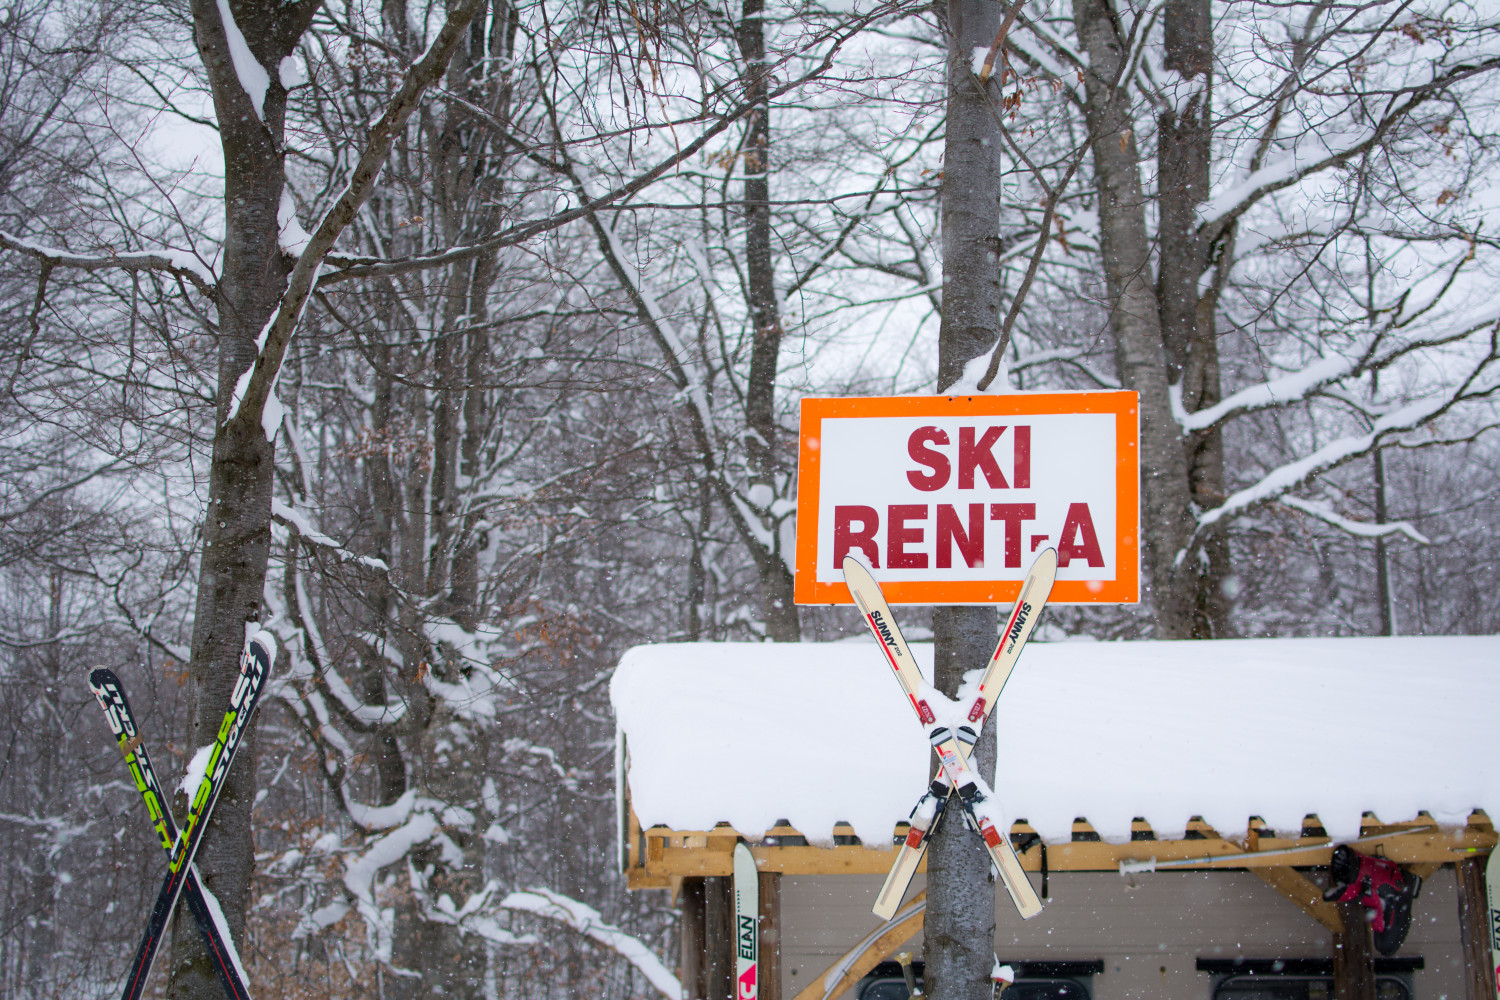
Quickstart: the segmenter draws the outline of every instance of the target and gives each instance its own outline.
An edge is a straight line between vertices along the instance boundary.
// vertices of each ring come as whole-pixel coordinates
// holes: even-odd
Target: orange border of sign
[[[1138,397],[1134,391],[1018,393],[972,396],[818,397],[801,400],[799,483],[794,601],[798,604],[852,604],[846,584],[819,583],[815,575],[821,454],[809,441],[821,440],[822,420],[832,418],[1005,416],[1109,412],[1117,415],[1116,524],[1136,529],[1117,534],[1116,563],[1121,578],[1109,581],[1060,580],[1055,584],[1050,600],[1057,603],[1136,603],[1139,599],[1139,500]],[[984,604],[1012,602],[1019,593],[1021,580],[1007,581],[924,581],[882,582],[882,589],[890,604]]]

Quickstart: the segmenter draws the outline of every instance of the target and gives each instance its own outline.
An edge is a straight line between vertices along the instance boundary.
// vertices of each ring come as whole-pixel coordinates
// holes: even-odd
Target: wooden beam
[[[704,878],[704,937],[700,996],[707,1000],[733,1000],[736,992],[734,980],[735,964],[734,898],[731,878],[726,876]]]
[[[916,907],[912,905],[925,900],[925,889],[914,895],[894,919],[863,939],[820,974],[812,979],[793,1000],[832,1000],[855,985],[862,978],[923,929],[926,904]]]
[[[1342,933],[1343,924],[1335,904],[1323,900],[1321,888],[1292,867],[1281,866],[1277,867],[1256,867],[1249,870],[1326,928],[1335,935]]]
[[[701,985],[704,948],[704,880],[700,878],[683,880],[679,902],[679,938],[680,948],[678,968],[678,976],[683,988],[685,1000],[703,1000]]]
[[[1464,958],[1465,1000],[1494,1000],[1495,985],[1490,975],[1495,967],[1490,945],[1491,930],[1489,923],[1485,873],[1486,857],[1466,857],[1455,864],[1458,885],[1457,904],[1462,953]]]
[[[1371,926],[1365,919],[1365,908],[1356,900],[1336,904],[1342,923],[1342,933],[1335,933],[1333,939],[1334,1000],[1376,1000],[1373,939]]]
[[[1120,845],[1090,839],[1048,845],[1050,871],[1117,871],[1122,861],[1154,858],[1159,862],[1196,861],[1192,869],[1203,870],[1328,865],[1334,845],[1325,837],[1280,837],[1262,826],[1252,826],[1244,843],[1221,837],[1200,821],[1189,826],[1193,839],[1137,839]],[[630,888],[662,888],[670,878],[721,876],[732,873],[732,851],[738,835],[727,827],[706,831],[678,831],[655,826],[640,832],[626,875]],[[1421,874],[1476,852],[1488,852],[1498,840],[1486,817],[1458,831],[1438,829],[1430,818],[1409,823],[1368,825],[1361,832],[1363,837],[1380,836],[1380,854]],[[886,874],[894,856],[890,850],[865,845],[813,846],[805,844],[802,835],[789,828],[778,828],[761,836],[778,842],[751,844],[760,872],[792,874]],[[1024,870],[1039,871],[1041,852],[1034,846],[1019,855]],[[1034,831],[1023,823],[1011,829],[1012,838],[1024,840]],[[1075,824],[1075,834],[1087,837],[1093,829],[1084,823]],[[1143,837],[1150,829],[1140,822],[1132,824]]]
[[[781,946],[780,942],[781,922],[780,890],[782,876],[778,873],[761,873],[758,877],[759,921],[759,935],[758,1000],[781,1000]]]

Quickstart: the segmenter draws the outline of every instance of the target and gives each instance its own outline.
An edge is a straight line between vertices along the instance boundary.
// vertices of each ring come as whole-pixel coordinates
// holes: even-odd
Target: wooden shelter
[[[1117,817],[1114,804],[1135,795],[1148,814],[1194,789],[1152,787],[1149,773],[1129,788],[1092,788],[1088,761],[1099,756],[1067,728],[1054,744],[1029,731],[1008,744],[1003,727],[996,793],[1021,786],[1017,812],[1034,806],[1053,818],[1040,828],[1018,817],[1010,839],[1047,904],[1041,916],[1023,923],[998,892],[996,951],[1001,960],[1069,970],[1086,980],[1093,1000],[1146,996],[1202,1000],[1321,995],[1319,984],[1331,978],[1349,997],[1373,996],[1378,973],[1382,1000],[1486,1000],[1493,995],[1482,868],[1497,838],[1488,814],[1500,805],[1491,745],[1500,741],[1486,721],[1500,702],[1499,639],[1461,640],[1242,641],[1234,644],[1051,644],[1030,649],[1017,672],[1032,671],[1035,692],[1008,691],[1001,700],[1014,716],[1040,712],[1070,676],[1067,662],[1144,654],[1153,664],[1191,653],[1209,674],[1220,649],[1233,664],[1264,660],[1259,693],[1289,706],[1260,742],[1238,739],[1235,705],[1219,704],[1197,737],[1130,704],[1128,670],[1082,666],[1096,703],[1113,701],[1139,727],[1169,731],[1181,755],[1240,760],[1238,767],[1199,759],[1174,780],[1197,781],[1217,812],[1180,821]],[[922,748],[892,747],[894,720],[857,697],[848,707],[875,716],[847,722],[856,755],[839,763],[837,785],[771,760],[769,781],[744,780],[744,795],[705,784],[758,770],[755,752],[738,745],[732,718],[778,742],[839,706],[818,705],[819,691],[788,692],[771,665],[763,675],[745,664],[773,658],[791,675],[864,669],[893,703],[897,699],[872,647],[852,642],[796,647],[642,646],[623,662],[615,698],[620,717],[620,861],[631,889],[671,890],[683,913],[680,973],[690,997],[728,997],[728,876],[736,840],[748,840],[761,872],[766,1000],[841,1000],[873,968],[899,950],[919,950],[923,918],[921,875],[895,919],[882,925],[869,909],[906,827],[889,805],[883,834],[878,811],[851,823],[754,821],[779,809],[816,818],[839,808],[851,809],[888,783],[913,780],[884,772]],[[1322,885],[1334,843],[1358,838],[1357,850],[1390,858],[1424,879],[1411,934],[1394,957],[1374,957],[1358,905],[1324,902]],[[1255,812],[1231,829],[1223,818],[1241,803],[1234,788],[1208,787],[1204,773],[1237,787],[1298,763],[1326,775],[1330,803],[1366,802],[1356,819],[1309,810],[1291,824],[1277,788],[1295,784],[1291,770],[1266,789],[1246,789],[1277,813],[1273,826]],[[703,747],[726,742],[725,757],[688,771],[680,797],[663,798],[651,780],[667,763],[662,746]],[[1353,713],[1309,733],[1305,701],[1347,684],[1338,663],[1371,677],[1371,690],[1353,691],[1331,710]],[[1223,686],[1207,681],[1158,690],[1173,720],[1214,711]],[[1399,765],[1347,767],[1360,757],[1348,734],[1364,731],[1383,752],[1402,754]],[[651,729],[631,700],[641,690],[670,691]],[[1406,728],[1389,725],[1369,710],[1381,704],[1406,707]],[[1077,803],[1083,814],[1059,832],[1055,798]],[[737,824],[681,822],[715,810],[736,811]],[[1121,863],[1155,858],[1157,870],[1121,875]],[[1128,773],[1131,762],[1097,760],[1093,772]],[[1091,803],[1111,817],[1097,828],[1086,813]],[[1063,790],[1035,779],[1050,767]],[[1202,745],[1227,729],[1229,747]],[[1052,709],[1088,714],[1065,698]],[[1420,704],[1400,697],[1416,688],[1428,696]],[[1411,671],[1400,692],[1381,689]]]

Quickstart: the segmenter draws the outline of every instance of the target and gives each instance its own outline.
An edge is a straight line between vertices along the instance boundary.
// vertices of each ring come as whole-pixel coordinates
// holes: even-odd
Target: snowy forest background
[[[430,995],[652,997],[641,970],[523,892],[542,888],[588,906],[667,957],[676,945],[665,893],[626,893],[615,869],[611,666],[631,644],[684,640],[832,640],[855,625],[840,609],[790,609],[789,564],[799,397],[930,392],[938,387],[947,4],[663,0],[346,2],[16,0],[0,7],[0,685],[1,997],[100,997],[115,990],[155,894],[160,852],[83,677],[97,663],[122,675],[167,780],[185,765],[203,561],[223,524],[210,500],[211,465],[243,396],[274,440],[260,617],[284,646],[257,730],[252,875],[243,948],[257,995],[296,998]],[[997,50],[956,54],[993,107],[1000,161],[998,230],[976,265],[998,274],[999,366],[979,343],[961,385],[1020,389],[1161,388],[1142,409],[1170,450],[1191,517],[1164,552],[1183,554],[1175,619],[1159,607],[1053,609],[1041,639],[1479,633],[1500,628],[1497,423],[1500,7],[1440,0],[1215,3],[1195,22],[1184,1],[1035,0],[1010,8]],[[309,295],[286,315],[287,351],[257,388],[242,381],[277,297],[252,321],[229,320],[245,271],[226,264],[226,218],[270,231],[282,248],[255,266]],[[458,13],[471,18],[330,248],[317,238],[412,62]],[[224,140],[232,179],[245,173],[233,143],[259,145],[266,202],[226,201]],[[1150,382],[1132,345],[1144,317],[1160,338]],[[200,38],[228,38],[232,88]]]

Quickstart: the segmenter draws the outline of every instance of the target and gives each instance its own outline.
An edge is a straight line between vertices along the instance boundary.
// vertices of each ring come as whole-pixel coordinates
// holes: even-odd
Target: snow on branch
[[[268,72],[251,51],[244,35],[234,18],[228,0],[217,0],[217,8],[234,70],[241,87],[246,94],[258,119],[264,121],[264,102],[270,79]]]
[[[1180,384],[1168,387],[1173,417],[1187,434],[1206,430],[1234,418],[1261,410],[1302,401],[1319,394],[1338,399],[1365,414],[1378,414],[1380,410],[1334,386],[1341,380],[1389,365],[1396,360],[1424,349],[1448,345],[1494,326],[1500,319],[1500,301],[1476,311],[1459,309],[1450,321],[1439,323],[1424,334],[1378,356],[1374,350],[1387,330],[1397,328],[1410,320],[1394,319],[1385,330],[1365,331],[1339,354],[1320,358],[1294,371],[1236,391],[1216,404],[1191,413],[1183,407]]]
[[[36,258],[45,265],[75,268],[87,271],[118,269],[130,271],[162,271],[189,282],[206,295],[214,296],[218,278],[192,253],[170,249],[131,253],[81,254],[59,248],[46,246],[0,230],[0,247]]]
[[[1118,389],[1122,386],[1119,381],[1097,370],[1087,362],[1087,352],[1082,348],[1057,348],[1024,353],[1008,364],[1009,372],[1015,373],[1029,368],[1051,363],[1066,364],[1076,368],[1103,388]]]
[[[338,748],[345,758],[353,756],[352,748],[331,724],[326,703],[322,700],[321,692],[331,693],[344,720],[364,732],[379,725],[396,724],[406,715],[406,704],[370,704],[359,698],[330,661],[313,606],[301,574],[292,574],[289,583],[291,606],[269,585],[265,593],[266,606],[273,613],[268,626],[275,631],[288,653],[292,668],[273,684],[272,691],[289,703],[305,702],[315,715],[317,723],[311,730],[317,741]]]
[[[388,830],[406,823],[410,817],[417,798],[415,789],[409,788],[394,802],[384,806],[367,806],[352,799],[348,794],[347,785],[341,785],[339,789],[341,803],[355,825],[365,831]]]
[[[387,965],[391,962],[394,931],[394,910],[382,907],[375,895],[375,880],[380,870],[405,858],[414,847],[432,838],[438,831],[438,822],[431,814],[422,813],[412,817],[399,828],[377,839],[363,854],[345,860],[344,884],[367,928],[371,947],[377,960]]]
[[[98,631],[96,627],[89,628],[74,628],[64,629],[44,638],[36,639],[26,639],[0,632],[0,646],[21,650],[53,645],[76,639],[94,637]]]
[[[1384,438],[1420,427],[1441,415],[1462,399],[1494,392],[1496,385],[1472,386],[1481,374],[1487,370],[1495,356],[1493,343],[1490,355],[1479,363],[1467,379],[1444,394],[1406,404],[1375,421],[1368,433],[1343,437],[1330,442],[1305,457],[1272,470],[1257,482],[1229,496],[1223,504],[1200,514],[1194,540],[1200,539],[1212,529],[1238,515],[1265,503],[1277,500],[1313,477],[1374,449]],[[1187,549],[1178,554],[1179,562],[1186,557]]]
[[[1381,524],[1354,521],[1338,514],[1324,503],[1285,495],[1278,498],[1279,503],[1310,515],[1348,533],[1361,537],[1374,538],[1403,533],[1420,544],[1430,544],[1430,540],[1407,521],[1392,522]]]
[[[226,424],[238,420],[258,422],[272,436],[270,413],[280,408],[274,401],[274,388],[288,346],[317,282],[325,258],[368,198],[395,142],[426,90],[444,74],[452,53],[474,16],[484,5],[484,0],[466,0],[450,12],[443,26],[421,57],[408,67],[397,90],[382,115],[371,124],[368,141],[342,193],[324,215],[290,273],[281,304],[261,334],[256,360],[239,380]]]
[[[92,824],[92,822],[76,823],[63,817],[53,816],[31,816],[23,814],[0,812],[0,822],[8,823],[47,832],[56,841],[48,856],[54,856],[60,848],[73,839],[86,833]]]
[[[273,499],[272,519],[296,531],[302,541],[317,547],[328,549],[341,560],[356,562],[368,568],[384,574],[389,572],[389,567],[384,561],[377,558],[360,555],[349,550],[334,539],[317,529],[305,515],[279,500]]]
[[[1301,136],[1287,155],[1256,170],[1202,204],[1198,212],[1201,233],[1211,240],[1262,198],[1274,192],[1297,184],[1309,176],[1349,162],[1375,147],[1405,118],[1427,101],[1438,96],[1460,81],[1500,67],[1500,56],[1491,56],[1476,62],[1460,64],[1434,74],[1428,81],[1395,92],[1387,105],[1390,110],[1372,125],[1340,132],[1321,130]]]
[[[1212,406],[1190,413],[1183,408],[1181,383],[1168,387],[1174,417],[1186,433],[1204,430],[1233,417],[1305,399],[1314,391],[1356,372],[1365,359],[1361,354],[1351,352],[1345,355],[1322,358],[1294,372],[1239,390]]]
[[[451,680],[443,680],[431,669],[422,674],[422,683],[431,694],[442,700],[457,717],[477,722],[493,719],[499,710],[499,693],[502,689],[512,691],[516,689],[515,679],[494,666],[496,659],[513,654],[514,648],[507,634],[495,626],[480,624],[470,629],[450,620],[428,620],[422,626],[424,636],[433,647],[447,650],[458,667]]]
[[[499,904],[502,908],[531,914],[559,922],[613,950],[640,971],[667,1000],[683,1000],[684,995],[681,983],[654,952],[637,938],[604,921],[598,911],[581,902],[543,888],[511,893]]]

